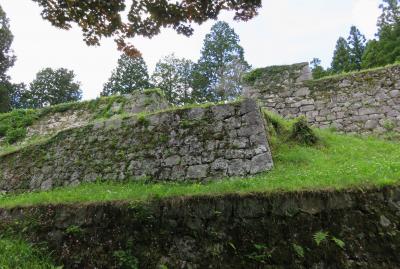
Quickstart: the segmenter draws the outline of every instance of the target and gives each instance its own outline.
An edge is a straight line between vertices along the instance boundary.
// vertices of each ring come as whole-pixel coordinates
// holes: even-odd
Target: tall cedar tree
[[[348,44],[346,40],[342,37],[340,37],[337,42],[336,45],[331,65],[331,69],[333,73],[336,73],[347,72],[351,70],[351,62],[350,49]]]
[[[142,90],[150,87],[149,76],[146,63],[141,56],[133,57],[123,54],[119,58],[117,67],[113,70],[108,82],[104,84],[103,90],[101,93],[102,96],[107,96],[117,94],[127,94],[137,90]]]
[[[169,102],[173,104],[179,105],[186,104],[191,102],[192,71],[195,64],[190,60],[182,58],[183,59],[176,58],[174,54],[166,56],[157,63],[154,71],[152,77],[152,83],[157,87],[163,90]]]
[[[122,19],[126,7],[125,3],[129,1],[119,0],[108,1],[102,0],[81,1],[59,0],[31,0],[37,2],[42,9],[42,17],[50,22],[55,26],[64,29],[70,29],[75,22],[83,32],[85,42],[89,45],[98,45],[101,38],[113,36],[119,49],[131,56],[136,56],[140,54],[138,50],[132,45],[125,42],[126,38],[132,38],[136,36],[152,37],[160,33],[161,28],[172,28],[182,35],[190,36],[193,32],[192,23],[200,24],[210,19],[216,19],[221,11],[227,11],[231,10],[235,11],[234,19],[246,21],[257,15],[257,11],[261,6],[261,0],[204,0],[200,1],[186,0],[177,1],[159,0],[130,1],[130,6],[126,21]]]
[[[0,112],[5,112],[9,110],[11,106],[10,103],[10,99],[9,95],[11,84],[9,81],[9,78],[6,73],[9,68],[12,67],[15,61],[15,57],[11,49],[11,45],[13,40],[13,36],[10,29],[9,21],[4,11],[0,5]]]
[[[350,32],[349,36],[347,40],[349,47],[350,58],[351,66],[351,70],[360,70],[362,66],[362,57],[364,53],[365,49],[366,39],[364,35],[362,35],[358,28],[356,26],[352,26],[350,30]]]
[[[367,44],[362,63],[363,68],[368,68],[390,64],[400,60],[400,0],[383,0],[383,2],[380,6],[382,13],[379,18],[377,24],[378,28],[377,39],[371,40]]]
[[[35,78],[30,85],[30,88],[26,98],[27,100],[27,107],[36,108],[41,108],[50,105],[55,105],[61,103],[77,101],[82,98],[82,91],[80,88],[80,83],[75,81],[75,75],[73,71],[62,68],[54,70],[49,67],[38,72]]]
[[[193,96],[196,102],[200,102],[209,101],[214,102],[232,99],[241,93],[240,77],[249,67],[248,63],[245,61],[243,48],[239,44],[239,37],[229,25],[225,22],[220,21],[213,25],[210,33],[206,35],[201,52],[201,56],[193,72]],[[226,86],[228,79],[233,77],[233,82]]]

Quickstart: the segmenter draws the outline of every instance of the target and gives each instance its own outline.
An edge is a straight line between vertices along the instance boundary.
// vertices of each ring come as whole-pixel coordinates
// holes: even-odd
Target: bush
[[[315,145],[318,141],[319,140],[317,136],[313,130],[309,126],[305,117],[300,117],[293,125],[291,130],[290,139],[298,143],[302,144],[311,145]]]
[[[21,128],[16,128],[7,130],[6,137],[5,141],[9,144],[12,144],[26,137],[26,132],[27,134],[26,128],[23,128],[19,127]]]

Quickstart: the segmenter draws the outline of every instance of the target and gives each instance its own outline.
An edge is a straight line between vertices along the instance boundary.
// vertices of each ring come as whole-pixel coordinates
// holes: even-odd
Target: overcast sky
[[[376,31],[376,21],[379,14],[378,6],[381,0],[263,0],[263,7],[256,18],[248,22],[232,22],[232,13],[225,13],[219,18],[230,23],[240,37],[242,46],[244,47],[246,60],[254,67],[259,67],[308,61],[315,57],[320,58],[325,66],[330,64],[335,43],[339,36],[347,37],[351,25],[356,25],[367,38],[373,38]],[[0,0],[1,5],[10,20],[11,28],[14,38],[12,47],[17,57],[16,65],[8,72],[14,82],[23,82],[28,83],[34,79],[36,73],[41,69],[48,67],[56,68],[63,67],[74,70],[84,92],[84,99],[97,97],[116,64],[119,54],[113,40],[103,40],[101,47],[87,47],[82,40],[81,32],[76,28],[69,31],[57,29],[41,18],[40,10],[32,0]],[[209,32],[211,26],[214,22],[210,21],[202,25],[195,27],[195,34],[189,38],[178,35],[169,29],[165,30],[158,36],[150,40],[141,38],[132,41],[140,49],[149,68],[149,72],[152,72],[157,61],[162,57],[171,53],[197,61],[205,34]]]

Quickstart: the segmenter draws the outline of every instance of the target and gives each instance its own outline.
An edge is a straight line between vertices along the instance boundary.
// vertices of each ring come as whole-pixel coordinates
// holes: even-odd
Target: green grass
[[[147,199],[180,196],[205,195],[219,195],[229,193],[267,192],[314,190],[326,190],[358,187],[381,186],[400,183],[400,143],[383,140],[371,137],[363,138],[337,134],[326,130],[316,132],[322,142],[316,146],[307,146],[271,138],[275,165],[272,171],[246,178],[233,178],[209,182],[204,184],[198,183],[166,183],[148,184],[141,182],[114,183],[109,182],[86,184],[74,187],[56,189],[52,191],[31,193],[16,195],[5,195],[0,198],[0,206],[8,208],[18,206],[45,204],[109,201],[120,200],[142,201]]]
[[[53,265],[49,257],[45,255],[35,247],[20,239],[0,238],[0,269],[27,269],[25,268],[33,269],[50,269],[63,268],[61,267],[57,267]]]

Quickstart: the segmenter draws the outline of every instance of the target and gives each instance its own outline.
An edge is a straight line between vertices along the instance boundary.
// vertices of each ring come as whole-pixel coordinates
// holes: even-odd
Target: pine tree
[[[350,34],[347,40],[349,46],[350,58],[351,66],[351,70],[360,70],[362,66],[362,57],[364,53],[366,40],[365,36],[361,34],[359,30],[356,26],[352,26],[350,30]]]
[[[244,58],[244,50],[239,44],[239,37],[229,25],[225,22],[217,22],[211,29],[210,33],[205,36],[201,56],[195,68],[193,75],[193,95],[197,102],[209,101],[213,102],[231,99],[241,93],[241,86],[238,79],[234,83],[229,86],[229,90],[223,86],[227,80],[227,76],[239,72],[235,75],[240,77],[243,72],[249,69],[249,65]],[[239,71],[236,67],[240,66]]]
[[[346,40],[342,37],[340,37],[337,42],[336,45],[331,65],[331,69],[333,73],[336,73],[347,72],[351,70],[350,49],[348,44]]]
[[[192,61],[182,58],[183,59],[176,58],[174,54],[166,56],[157,63],[154,71],[152,77],[152,81],[155,86],[163,90],[165,94],[168,101],[173,104],[179,105],[189,103],[191,102],[191,95],[192,73],[193,68],[194,64]]]
[[[141,56],[137,57],[131,57],[127,55],[123,54],[119,58],[117,67],[113,70],[112,74],[107,83],[104,84],[103,90],[101,93],[102,96],[107,96],[117,94],[127,94],[137,90],[142,90],[150,87],[149,78],[147,67],[146,63]]]

